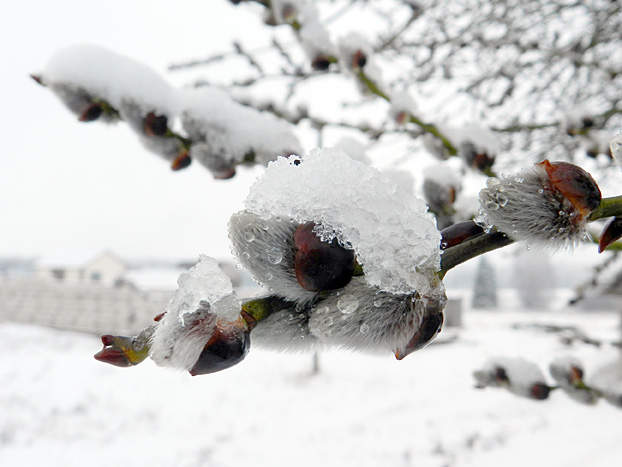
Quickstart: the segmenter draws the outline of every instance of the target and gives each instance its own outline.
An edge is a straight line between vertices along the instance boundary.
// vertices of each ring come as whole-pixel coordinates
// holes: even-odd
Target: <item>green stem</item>
[[[598,208],[593,211],[590,215],[588,219],[589,221],[593,221],[604,218],[616,216],[622,216],[622,196],[617,196],[615,197],[603,198]]]
[[[415,124],[425,131],[433,135],[441,141],[449,153],[449,154],[453,156],[457,155],[457,149],[451,142],[435,125],[424,122],[415,116],[413,115],[409,115],[409,121]],[[373,80],[371,80],[362,70],[357,72],[357,76],[361,82],[365,85],[370,92],[380,97],[388,102],[391,102],[391,98],[383,91],[379,87]]]
[[[494,232],[485,233],[474,237],[461,243],[451,247],[443,251],[441,257],[441,270],[438,276],[442,279],[449,270],[460,264],[480,255],[514,243],[514,241],[503,232],[494,231]]]

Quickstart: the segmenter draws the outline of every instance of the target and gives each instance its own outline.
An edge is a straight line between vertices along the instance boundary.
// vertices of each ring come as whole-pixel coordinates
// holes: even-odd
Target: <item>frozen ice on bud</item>
[[[298,225],[313,221],[316,225],[316,232],[324,242],[336,239],[343,247],[354,250],[358,262],[364,269],[365,279],[369,284],[394,293],[407,293],[419,292],[422,296],[435,287],[435,274],[440,268],[440,234],[436,228],[433,216],[427,212],[425,202],[399,190],[392,189],[393,182],[377,170],[350,158],[339,150],[325,149],[313,152],[296,165],[290,159],[280,158],[270,164],[262,177],[255,182],[245,202],[246,210],[265,220],[280,218],[292,224],[292,230]],[[270,242],[269,247],[274,247],[277,242]]]
[[[493,180],[479,195],[482,218],[488,225],[493,226],[516,240],[525,240],[536,244],[563,245],[574,245],[584,238],[586,222],[592,211],[598,207],[601,197],[598,186],[589,173],[577,166],[564,162],[551,162],[544,160],[533,167],[525,170],[516,175]]]
[[[533,363],[521,358],[499,357],[487,361],[480,370],[474,371],[474,377],[476,381],[476,386],[480,388],[491,387],[502,387],[519,396],[539,400],[543,400],[548,398],[551,388],[547,385],[545,377],[539,367]]]
[[[151,340],[150,356],[159,365],[185,369],[197,374],[207,373],[211,369],[217,371],[240,361],[248,349],[247,324],[240,315],[240,303],[233,291],[230,279],[219,267],[214,259],[202,255],[197,264],[188,271],[181,274],[178,280],[178,289],[166,308],[166,313],[159,322]]]

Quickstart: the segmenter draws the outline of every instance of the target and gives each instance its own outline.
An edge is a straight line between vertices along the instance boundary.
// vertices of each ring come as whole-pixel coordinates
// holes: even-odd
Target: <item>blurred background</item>
[[[361,95],[351,77],[334,69],[313,70],[288,25],[271,26],[264,2],[190,1],[83,2],[63,0],[14,4],[0,19],[3,57],[1,126],[4,135],[0,191],[0,465],[108,466],[112,464],[170,466],[306,465],[484,466],[488,465],[617,466],[622,432],[619,408],[603,400],[594,406],[581,405],[555,390],[547,401],[533,401],[496,389],[475,389],[472,373],[488,359],[500,356],[524,357],[545,369],[555,357],[570,355],[583,361],[588,378],[622,393],[621,335],[622,275],[616,252],[600,255],[589,241],[570,251],[551,252],[515,245],[463,264],[449,273],[445,281],[448,295],[447,324],[434,344],[400,362],[389,355],[362,355],[339,351],[292,355],[253,349],[244,362],[224,372],[196,378],[146,362],[132,371],[104,365],[91,358],[100,347],[99,334],[135,333],[160,313],[176,289],[176,278],[203,254],[217,258],[242,296],[262,292],[230,255],[227,233],[228,216],[240,209],[252,181],[264,171],[260,166],[242,167],[231,180],[216,180],[198,163],[178,173],[145,149],[126,125],[82,124],[51,93],[31,80],[58,49],[78,43],[97,44],[145,63],[175,86],[215,85],[227,89],[235,99],[263,109],[269,101],[294,114],[302,108],[315,118],[301,118],[294,131],[305,150],[336,145],[344,137],[356,138],[378,169],[402,171],[395,177],[416,192],[424,185],[424,167],[438,165],[438,157],[425,148],[421,132],[396,125],[390,106],[369,95]],[[497,2],[483,2],[327,1],[314,2],[335,36],[355,31],[384,46],[377,50],[386,85],[412,93],[425,120],[461,125],[475,121],[487,128],[498,126],[497,174],[511,172],[546,157],[569,159],[591,171],[606,196],[619,195],[620,171],[605,142],[621,134],[619,37],[611,33],[622,20],[617,2],[591,2],[573,9],[571,2]],[[462,203],[455,212],[468,212],[487,177],[452,160],[445,162],[459,174]],[[544,28],[541,35],[520,22],[521,13]],[[592,136],[572,119],[594,118]],[[300,67],[288,70],[277,42]],[[419,48],[440,51],[427,59]],[[248,54],[260,62],[262,73],[248,59]]]

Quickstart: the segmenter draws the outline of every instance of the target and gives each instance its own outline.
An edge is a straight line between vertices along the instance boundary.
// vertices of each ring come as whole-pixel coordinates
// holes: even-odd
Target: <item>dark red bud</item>
[[[103,111],[101,104],[97,103],[92,103],[83,111],[79,118],[79,121],[84,122],[89,122],[97,120],[101,115]]]
[[[217,372],[228,368],[242,361],[245,357],[250,347],[250,335],[249,331],[235,327],[224,330],[217,327],[214,333],[199,356],[197,361],[189,372],[193,376]]]
[[[293,22],[295,19],[297,14],[297,10],[295,6],[289,3],[286,3],[282,8],[281,13],[284,20],[289,23]]]
[[[443,250],[461,243],[484,233],[484,229],[473,221],[464,221],[452,225],[446,228],[441,231],[441,248]]]
[[[430,342],[441,330],[444,319],[443,313],[440,311],[433,311],[425,314],[421,323],[418,329],[408,343],[403,349],[398,349],[395,353],[396,360],[401,360],[413,352],[422,348]]]
[[[313,291],[333,290],[343,287],[349,283],[354,273],[354,251],[342,247],[335,238],[330,242],[325,242],[313,231],[315,224],[311,222],[298,226],[294,234],[295,258],[295,274],[300,285],[306,290]]]
[[[622,217],[615,217],[610,221],[604,229],[600,237],[598,250],[600,254],[610,245],[622,237]]]
[[[147,135],[152,136],[161,136],[165,135],[168,129],[167,124],[168,120],[165,115],[157,115],[153,112],[149,112],[144,119],[143,124],[144,130]]]
[[[233,167],[228,168],[228,169],[217,172],[212,172],[214,179],[223,180],[231,179],[232,178],[236,175],[236,171],[234,167]]]
[[[580,383],[583,379],[583,374],[584,376],[583,369],[581,368],[576,366],[572,366],[570,369],[569,375],[569,383],[574,384]]]
[[[94,355],[94,357],[96,360],[116,366],[121,367],[128,367],[132,366],[132,364],[127,357],[125,353],[121,350],[116,348],[110,347],[106,347]]]
[[[366,66],[367,61],[367,57],[361,50],[357,50],[352,57],[352,67],[355,69],[361,69]]]
[[[183,151],[182,153],[178,155],[176,159],[172,162],[171,167],[172,171],[177,171],[183,169],[187,167],[191,164],[191,158],[188,153],[188,151]]]
[[[43,81],[41,76],[39,75],[33,74],[29,74],[30,78],[34,80],[37,83],[42,86],[45,86],[45,84]]]
[[[327,57],[323,55],[317,55],[313,60],[311,64],[311,65],[314,70],[323,71],[327,71],[330,66],[331,62],[328,57]]]
[[[407,123],[409,115],[408,113],[404,111],[401,111],[396,114],[395,119],[398,124],[403,125],[406,123]]]
[[[601,193],[599,187],[589,173],[576,165],[565,162],[551,162],[545,160],[537,164],[545,169],[550,182],[554,189],[560,192],[572,205],[577,210],[580,215],[579,221],[588,216],[595,209],[599,206],[601,199]]]
[[[495,157],[486,153],[477,153],[474,158],[471,165],[478,170],[483,171],[490,169],[494,163]]]
[[[166,312],[163,312],[155,316],[153,320],[156,322],[157,322],[161,321],[164,316],[165,316]]]
[[[537,400],[544,400],[548,398],[551,390],[549,386],[543,383],[536,383],[531,386],[530,391],[530,397]]]
[[[494,375],[496,383],[509,383],[509,378],[506,371],[503,367],[495,367]]]

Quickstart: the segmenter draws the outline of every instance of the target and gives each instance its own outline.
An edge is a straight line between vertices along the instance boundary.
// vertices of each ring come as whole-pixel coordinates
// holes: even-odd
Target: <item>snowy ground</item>
[[[592,337],[617,338],[618,314],[609,313],[578,314],[560,311],[546,314],[508,311],[502,313],[470,312],[456,343],[431,346],[398,362],[390,356],[378,357],[339,352],[321,354],[321,374],[310,377],[310,355],[282,355],[254,349],[243,363],[224,372],[198,378],[154,366],[150,361],[130,370],[100,364],[90,356],[100,348],[97,337],[9,323],[0,324],[0,466],[24,466],[319,466],[548,466],[614,466],[622,456],[622,412],[601,401],[594,407],[581,406],[556,391],[545,403],[522,399],[498,389],[474,390],[470,373],[490,355],[522,355],[546,367],[553,357],[569,353],[585,361],[588,379],[595,369],[618,358],[617,350],[581,345],[568,349],[555,336],[532,330],[510,330],[512,323],[533,321],[580,324]]]

